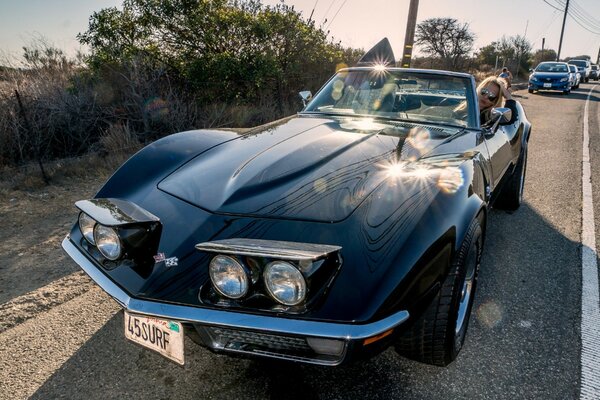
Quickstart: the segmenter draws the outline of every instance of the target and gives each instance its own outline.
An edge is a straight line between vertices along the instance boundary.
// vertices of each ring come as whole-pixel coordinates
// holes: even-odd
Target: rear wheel
[[[452,362],[458,355],[464,343],[472,308],[481,258],[483,239],[482,229],[478,219],[474,219],[471,223],[460,248],[456,254],[449,274],[443,283],[441,289],[420,318],[414,322],[404,335],[399,338],[396,344],[396,351],[401,355],[424,363],[441,366],[445,366]]]
[[[494,204],[494,207],[505,210],[514,211],[518,209],[522,203],[524,184],[526,174],[527,160],[527,148],[525,145],[522,150],[516,166],[508,182],[506,182]]]

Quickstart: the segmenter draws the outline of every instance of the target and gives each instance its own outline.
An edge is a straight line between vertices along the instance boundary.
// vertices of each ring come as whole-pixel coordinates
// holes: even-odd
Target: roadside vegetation
[[[46,183],[51,177],[58,160],[91,154],[103,160],[116,154],[129,154],[149,142],[178,131],[202,128],[249,127],[268,122],[299,111],[302,106],[297,94],[301,90],[317,91],[336,69],[354,64],[365,51],[345,47],[331,39],[328,32],[287,5],[265,6],[258,0],[124,0],[121,8],[105,8],[90,16],[88,30],[78,35],[78,40],[89,48],[89,54],[71,58],[41,39],[25,47],[20,65],[0,67],[0,175],[9,176],[25,165],[34,165]],[[467,24],[451,18],[435,18],[421,22],[417,28],[415,44],[421,56],[413,59],[413,67],[467,71],[479,78],[495,72],[504,65],[524,77],[530,67],[543,60],[553,60],[557,54],[552,50],[533,51],[530,42],[522,36],[504,36],[474,52],[475,36]]]

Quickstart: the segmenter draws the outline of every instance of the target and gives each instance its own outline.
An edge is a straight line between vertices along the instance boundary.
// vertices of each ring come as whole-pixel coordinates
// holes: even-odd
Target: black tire
[[[531,93],[529,94],[534,93],[534,90],[532,89],[528,89],[528,93]]]
[[[481,258],[483,242],[483,233],[479,220],[475,219],[471,222],[466,235],[452,263],[450,272],[432,302],[424,312],[396,342],[396,351],[401,355],[414,360],[428,364],[440,366],[446,366],[456,359],[464,343],[472,308]]]
[[[524,146],[515,168],[509,179],[502,188],[494,204],[494,207],[500,209],[510,211],[514,211],[518,209],[522,202],[524,183],[526,175],[527,159],[527,147]]]

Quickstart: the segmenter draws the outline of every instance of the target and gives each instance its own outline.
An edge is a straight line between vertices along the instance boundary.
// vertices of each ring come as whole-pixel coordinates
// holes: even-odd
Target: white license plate
[[[543,86],[545,88],[551,88],[552,86],[552,84],[550,83],[544,83]]]
[[[124,313],[124,330],[126,338],[145,347],[155,351],[167,358],[181,365],[184,365],[184,332],[182,324],[178,322],[143,316],[129,314],[126,310]]]

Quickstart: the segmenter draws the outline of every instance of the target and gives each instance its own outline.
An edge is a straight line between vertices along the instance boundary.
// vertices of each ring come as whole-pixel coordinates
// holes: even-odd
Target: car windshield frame
[[[341,70],[330,79],[317,93],[300,114],[380,118],[385,119],[475,129],[479,128],[478,108],[474,88],[474,80],[471,75],[436,71],[393,68],[372,68],[358,67]]]
[[[570,71],[566,63],[552,62],[543,62],[545,63],[541,63],[536,67],[535,72],[552,73],[569,73]],[[566,70],[564,70],[563,69],[558,67],[562,67]]]

